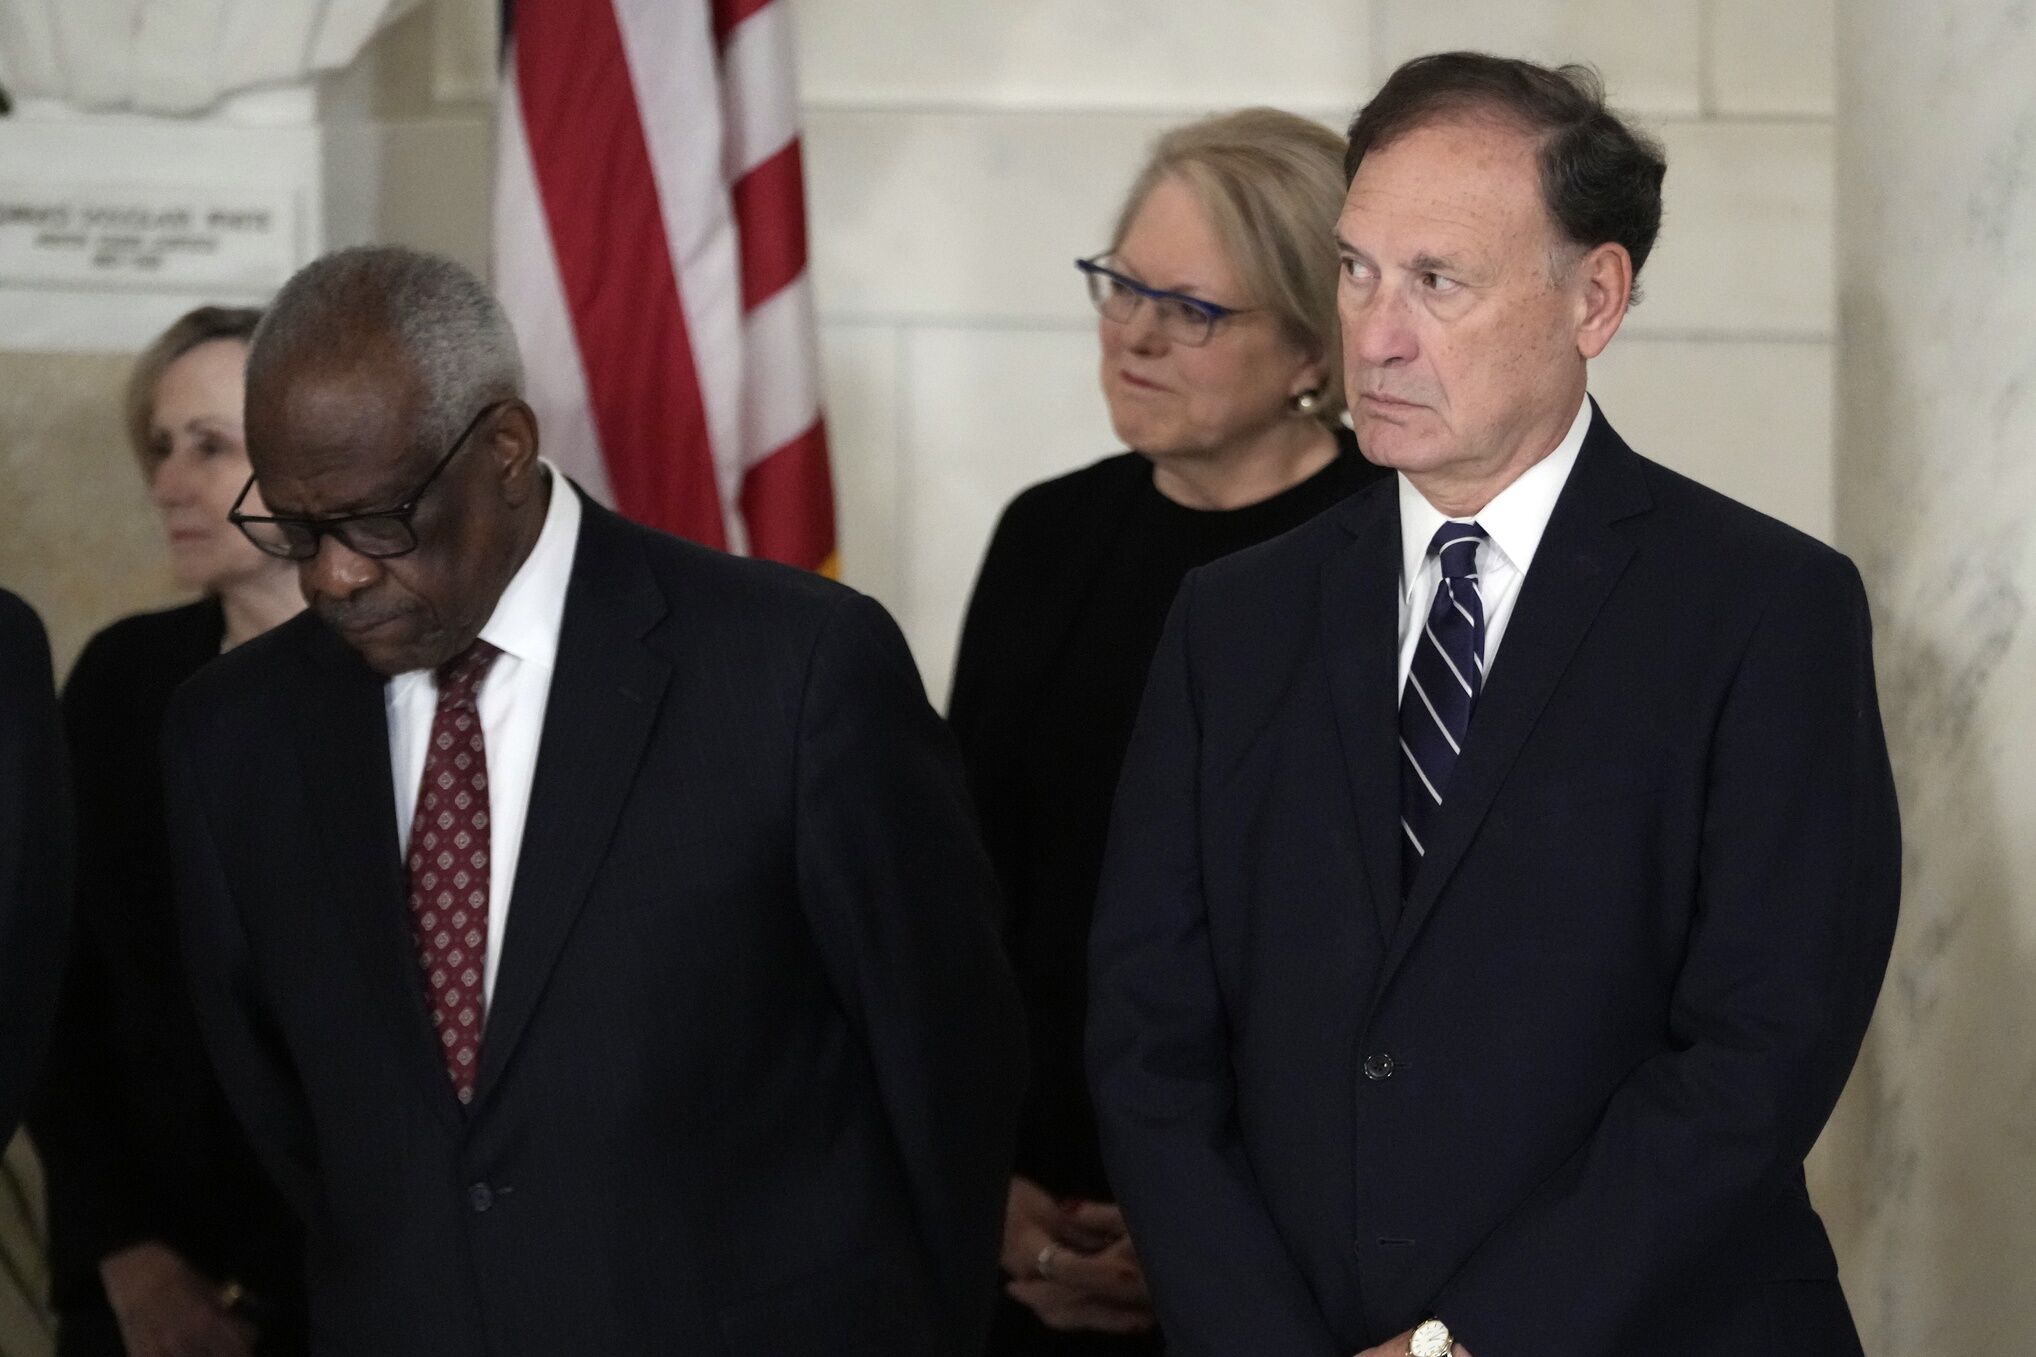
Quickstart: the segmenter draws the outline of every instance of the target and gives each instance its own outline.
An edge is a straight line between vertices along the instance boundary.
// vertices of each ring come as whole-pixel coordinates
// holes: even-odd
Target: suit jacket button
[[[1378,1053],[1366,1057],[1363,1063],[1363,1070],[1368,1079],[1374,1081],[1383,1081],[1391,1078],[1394,1074],[1395,1064],[1393,1057],[1386,1053]]]
[[[486,1183],[475,1183],[469,1187],[467,1195],[471,1209],[476,1213],[484,1213],[490,1210],[494,1201],[494,1193]]]

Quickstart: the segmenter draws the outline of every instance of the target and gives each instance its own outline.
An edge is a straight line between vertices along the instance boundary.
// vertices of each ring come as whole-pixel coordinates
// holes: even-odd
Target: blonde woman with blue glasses
[[[950,710],[1009,907],[1007,937],[1027,1006],[1034,1061],[1007,1210],[1003,1256],[1005,1288],[992,1354],[1135,1354],[1160,1350],[1137,1258],[1105,1176],[1081,1061],[1086,943],[1114,786],[1153,652],[1175,590],[1187,570],[1295,527],[1384,472],[1364,461],[1344,423],[1334,299],[1337,258],[1333,227],[1344,195],[1341,136],[1275,109],[1250,109],[1186,125],[1162,136],[1128,192],[1106,251],[1076,263],[1098,312],[1101,387],[1114,429],[1129,450],[1023,492],[1005,511],[987,553],[964,626]]]

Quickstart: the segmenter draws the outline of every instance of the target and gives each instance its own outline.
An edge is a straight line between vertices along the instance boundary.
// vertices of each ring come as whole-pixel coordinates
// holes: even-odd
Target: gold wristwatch
[[[1441,1320],[1431,1317],[1423,1322],[1413,1330],[1409,1345],[1410,1357],[1451,1357],[1455,1350],[1453,1338],[1449,1329]]]

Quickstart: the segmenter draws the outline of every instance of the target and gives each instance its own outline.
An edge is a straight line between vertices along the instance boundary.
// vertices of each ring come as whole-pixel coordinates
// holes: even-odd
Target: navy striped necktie
[[[1428,551],[1441,561],[1441,581],[1423,622],[1400,705],[1403,874],[1402,896],[1409,896],[1428,849],[1432,829],[1466,735],[1485,674],[1485,619],[1476,566],[1478,544],[1487,538],[1478,523],[1446,522],[1436,533]]]

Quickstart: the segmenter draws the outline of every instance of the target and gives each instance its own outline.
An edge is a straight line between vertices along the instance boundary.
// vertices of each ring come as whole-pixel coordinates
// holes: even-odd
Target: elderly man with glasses
[[[166,737],[182,919],[200,1014],[224,1083],[265,1161],[308,1224],[314,1351],[383,1357],[658,1352],[950,1354],[978,1347],[986,1325],[1020,1048],[1016,1003],[956,758],[892,622],[875,603],[817,577],[713,552],[631,525],[590,502],[543,461],[506,320],[483,287],[456,264],[375,248],[319,260],[286,285],[256,337],[248,368],[247,445],[268,514],[234,516],[258,547],[296,561],[310,613],[223,658],[179,694]]]

